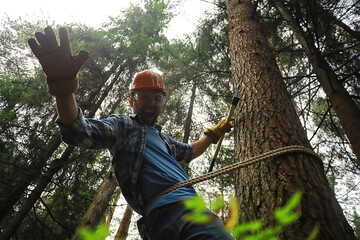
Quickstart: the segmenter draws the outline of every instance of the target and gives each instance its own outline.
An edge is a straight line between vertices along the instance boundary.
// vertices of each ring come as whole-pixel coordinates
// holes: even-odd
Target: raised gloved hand
[[[230,132],[231,128],[234,126],[231,122],[235,119],[233,118],[228,122],[227,123],[226,119],[223,119],[218,122],[218,124],[210,128],[207,128],[204,132],[204,134],[210,137],[213,141],[211,142],[216,143],[217,143],[222,136],[227,132]]]
[[[51,94],[56,96],[74,93],[79,87],[77,74],[80,68],[90,55],[87,51],[80,51],[76,56],[72,56],[67,30],[64,28],[59,28],[60,47],[58,44],[53,30],[50,26],[44,29],[45,34],[40,32],[34,33],[37,41],[33,38],[28,39],[28,43],[32,51],[39,61],[47,77],[48,91]]]

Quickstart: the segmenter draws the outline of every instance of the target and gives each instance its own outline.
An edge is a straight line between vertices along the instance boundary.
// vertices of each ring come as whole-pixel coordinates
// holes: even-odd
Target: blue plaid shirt
[[[68,144],[93,149],[108,149],[110,153],[112,165],[114,169],[118,183],[126,200],[133,209],[135,211],[143,216],[146,205],[138,185],[138,176],[146,146],[146,124],[142,123],[138,115],[134,114],[129,116],[123,115],[111,115],[107,118],[99,120],[88,118],[84,118],[81,110],[79,108],[79,114],[77,120],[72,124],[68,126],[62,125],[60,121],[57,121],[62,135],[62,140]],[[192,146],[189,144],[182,143],[171,138],[167,135],[160,131],[160,137],[164,140],[171,155],[178,161],[190,162],[192,160],[193,150]]]

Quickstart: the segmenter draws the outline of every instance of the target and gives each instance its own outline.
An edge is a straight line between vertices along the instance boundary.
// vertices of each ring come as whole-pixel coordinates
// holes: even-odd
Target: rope
[[[248,166],[268,159],[287,154],[297,152],[305,153],[317,158],[321,159],[314,151],[310,149],[303,146],[297,145],[292,145],[294,146],[289,146],[276,149],[262,154],[248,159],[242,162],[235,163],[227,166],[223,168],[207,173],[198,177],[181,182],[175,184],[161,192],[156,195],[149,203],[147,207],[151,205],[157,198],[178,188],[187,186],[202,182],[210,179],[238,169],[243,168]]]

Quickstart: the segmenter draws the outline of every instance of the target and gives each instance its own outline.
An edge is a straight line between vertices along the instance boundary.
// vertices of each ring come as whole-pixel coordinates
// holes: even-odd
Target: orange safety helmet
[[[149,70],[145,70],[136,74],[131,84],[130,85],[130,93],[137,90],[146,89],[160,90],[161,91],[166,95],[167,91],[165,87],[165,84],[161,75],[153,71]]]
[[[167,91],[165,85],[165,84],[161,75],[153,71],[149,70],[144,70],[144,71],[137,73],[132,81],[130,85],[130,93],[131,95],[129,100],[132,105],[133,101],[132,93],[137,90],[146,89],[159,90],[163,92],[166,96]]]

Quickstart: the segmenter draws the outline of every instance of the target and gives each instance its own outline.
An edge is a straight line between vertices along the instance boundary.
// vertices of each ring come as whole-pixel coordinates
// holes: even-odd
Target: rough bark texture
[[[236,161],[241,161],[268,151],[290,145],[301,145],[311,148],[280,74],[274,58],[262,33],[261,26],[254,16],[255,10],[250,0],[244,1],[227,0],[227,5],[229,20],[230,54],[234,85],[241,84],[241,98],[236,113],[236,127],[235,131],[236,151]],[[286,228],[280,239],[305,239],[316,224],[320,224],[320,232],[317,239],[355,239],[353,231],[347,222],[337,201],[326,179],[321,161],[303,154],[293,154],[276,159],[270,160],[239,170],[236,177],[236,195],[239,202],[240,212],[239,221],[243,222],[262,219],[267,227],[276,225],[273,215],[274,210],[284,205],[292,194],[297,190],[301,190],[303,194],[301,204],[297,209],[301,214],[300,219],[290,227]]]
[[[98,191],[93,199],[91,204],[84,215],[84,216],[77,228],[77,229],[84,228],[92,229],[98,225],[105,211],[109,205],[109,202],[117,186],[117,181],[113,169],[111,169],[104,179]],[[77,230],[72,239],[80,240],[81,238]]]
[[[122,218],[117,232],[115,238],[115,240],[119,240],[121,239],[123,240],[127,238],[128,234],[129,227],[131,222],[131,217],[132,219],[133,212],[132,208],[128,205],[127,205]]]

